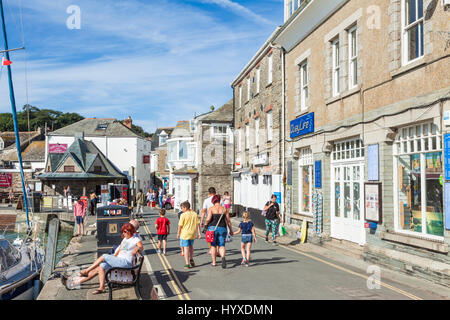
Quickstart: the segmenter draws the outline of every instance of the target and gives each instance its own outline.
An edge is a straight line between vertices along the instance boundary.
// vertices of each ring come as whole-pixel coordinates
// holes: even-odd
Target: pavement
[[[99,285],[97,277],[81,285],[79,289],[72,290],[68,290],[62,284],[61,279],[61,275],[65,273],[72,274],[76,274],[90,265],[97,259],[97,247],[96,230],[95,226],[96,220],[96,216],[88,216],[85,223],[86,235],[82,237],[73,237],[67,247],[63,256],[51,276],[42,289],[37,300],[108,300],[108,291],[103,294],[93,295],[92,292],[97,289]],[[151,281],[151,274],[147,267],[149,263],[144,263],[141,272],[140,288],[141,298],[145,300],[152,300],[152,291],[153,285]],[[116,288],[113,292],[113,300],[136,300],[137,298],[134,288]],[[148,242],[143,241],[144,248],[151,246]]]
[[[212,299],[229,300],[307,300],[395,300],[450,299],[450,290],[446,287],[442,286],[366,263],[360,259],[345,255],[338,250],[332,250],[308,243],[301,244],[288,237],[277,237],[278,245],[264,242],[264,230],[257,230],[258,240],[253,246],[250,264],[248,268],[241,266],[240,235],[234,237],[233,241],[227,244],[227,269],[221,269],[219,259],[216,267],[211,266],[211,257],[207,254],[208,248],[204,238],[195,241],[194,259],[196,264],[194,268],[184,270],[184,258],[180,256],[179,241],[176,237],[178,217],[173,211],[166,214],[171,222],[171,233],[168,237],[168,246],[167,255],[156,254],[156,232],[154,223],[158,216],[156,212],[149,212],[144,214],[145,227],[140,233],[152,238],[152,248],[146,250],[156,279],[154,283],[162,299],[173,300],[208,300]],[[232,219],[233,228],[236,228],[240,220]]]
[[[366,263],[362,260],[336,249],[330,249],[309,243],[301,244],[286,236],[277,238],[278,245],[264,242],[264,230],[257,230],[257,242],[253,244],[250,264],[248,268],[241,265],[240,235],[233,237],[233,241],[226,244],[227,254],[227,268],[222,270],[219,257],[216,268],[212,266],[207,244],[204,239],[195,240],[194,249],[195,268],[184,270],[184,259],[180,254],[179,241],[176,237],[178,221],[176,212],[170,211],[165,215],[171,222],[171,232],[168,237],[167,255],[156,254],[157,243],[156,230],[154,224],[158,216],[157,210],[146,207],[139,231],[143,240],[145,258],[140,286],[143,299],[178,300],[359,300],[409,300],[450,299],[450,290],[446,287],[442,286]],[[92,295],[92,291],[98,287],[97,277],[84,284],[77,290],[68,291],[61,283],[58,274],[72,269],[76,271],[92,263],[97,258],[95,232],[95,228],[91,227],[87,231],[92,235],[72,239],[66,253],[56,269],[52,279],[47,282],[39,297],[40,300],[104,300],[108,298],[108,294]],[[114,290],[113,295],[114,300],[132,300],[137,298],[132,288]],[[89,217],[85,225],[92,225],[95,221],[95,217]],[[232,219],[233,228],[237,228],[239,219]]]

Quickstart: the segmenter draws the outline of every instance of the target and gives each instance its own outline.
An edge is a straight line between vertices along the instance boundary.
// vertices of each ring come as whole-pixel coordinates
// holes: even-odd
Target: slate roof
[[[196,119],[203,122],[232,122],[233,120],[233,99],[232,99],[228,101],[228,102],[218,109],[214,111],[201,115],[197,116]]]
[[[13,132],[2,132],[1,131],[0,136],[4,142],[4,150],[9,150],[14,149],[16,148],[15,143],[15,133]],[[42,133],[38,131],[33,131],[29,132],[19,132],[19,138],[21,146],[22,146],[28,142],[33,140],[39,136],[40,135],[42,135]]]
[[[184,121],[178,121],[178,122],[175,128],[171,134],[170,133],[170,138],[181,137],[192,137],[193,134],[191,133],[190,128],[190,121],[186,120],[182,120]]]
[[[103,154],[95,145],[93,142],[84,140],[79,138],[76,138],[73,144],[68,148],[64,154],[50,154],[48,155],[51,168],[51,172],[45,172],[39,175],[38,178],[44,180],[73,179],[96,179],[101,178],[124,179],[128,177],[124,174],[110,161]],[[56,172],[65,162],[69,157],[75,162],[82,171],[83,172]],[[101,161],[107,171],[108,172],[89,172],[89,169],[97,158]]]
[[[39,162],[45,162],[45,141],[33,141],[30,145],[26,146],[25,150],[22,151],[22,161]],[[18,161],[18,158],[15,146],[14,144],[14,152],[10,152],[6,153],[2,156],[2,161]]]
[[[75,136],[76,133],[84,132],[84,136],[103,136],[126,137],[141,137],[136,134],[127,127],[120,121],[111,118],[107,119],[97,118],[87,118],[67,126],[59,129],[52,132],[48,133],[49,136],[55,136],[59,135],[68,136]]]
[[[151,149],[152,151],[157,150],[155,149],[159,147],[159,138],[160,134],[164,131],[170,136],[173,131],[176,128],[174,127],[167,127],[163,128],[157,128],[154,134],[152,134],[151,141]]]

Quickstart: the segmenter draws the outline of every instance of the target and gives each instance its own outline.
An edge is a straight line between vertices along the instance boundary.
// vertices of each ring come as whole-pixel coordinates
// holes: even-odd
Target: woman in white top
[[[95,294],[105,293],[105,275],[108,270],[112,268],[125,268],[133,266],[133,259],[136,254],[143,251],[143,247],[141,239],[133,236],[136,231],[134,226],[129,223],[125,223],[121,229],[123,239],[120,246],[114,255],[108,254],[104,254],[99,258],[88,268],[82,271],[80,277],[76,277],[70,280],[64,275],[62,279],[64,285],[70,290],[83,283],[93,278],[97,275],[99,276],[99,288],[92,293]]]

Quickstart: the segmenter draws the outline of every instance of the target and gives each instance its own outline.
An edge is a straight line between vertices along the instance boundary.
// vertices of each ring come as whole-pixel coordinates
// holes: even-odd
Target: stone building
[[[446,142],[450,116],[450,63],[447,37],[450,12],[441,1],[421,0],[377,0],[305,1],[285,0],[285,22],[274,42],[283,48],[285,65],[286,141],[286,216],[289,223],[298,224],[305,220],[309,222],[309,238],[324,243],[336,242],[340,246],[346,246],[370,261],[449,285],[450,273],[448,247],[450,243],[450,196],[448,164],[445,156],[450,150]]]
[[[257,227],[264,227],[264,219],[260,214],[266,202],[270,200],[271,194],[277,194],[280,203],[282,199],[283,139],[282,120],[283,116],[282,85],[283,65],[282,52],[278,47],[273,46],[273,42],[279,31],[278,28],[269,38],[234,80],[231,85],[233,89],[235,143],[233,177],[233,211],[239,215],[245,210],[249,210]]]
[[[175,209],[180,209],[180,204],[185,201],[189,201],[192,205],[195,199],[194,192],[195,179],[197,178],[198,174],[196,167],[196,145],[193,134],[192,121],[185,120],[183,121],[178,121],[175,128],[167,140],[168,163],[169,169],[169,194],[175,195],[174,205]],[[197,209],[194,205],[193,210]]]
[[[194,117],[194,140],[197,146],[196,165],[198,176],[195,182],[195,207],[201,210],[203,202],[208,196],[208,189],[213,186],[221,197],[226,191],[232,196],[232,181],[231,172],[233,168],[233,133],[232,129],[233,121],[233,100],[231,100],[215,111]]]

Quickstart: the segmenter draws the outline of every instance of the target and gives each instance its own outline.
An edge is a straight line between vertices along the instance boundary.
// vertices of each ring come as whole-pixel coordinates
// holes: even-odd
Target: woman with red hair
[[[206,221],[206,225],[208,225],[208,231],[214,231],[214,240],[211,244],[211,248],[212,266],[216,266],[216,252],[218,251],[222,259],[221,264],[222,268],[226,268],[226,261],[225,256],[226,252],[225,245],[227,234],[227,226],[232,236],[233,234],[231,223],[228,211],[221,204],[220,195],[214,195],[212,199],[213,207],[209,208],[207,217]]]
[[[136,231],[135,227],[129,223],[127,223],[122,226],[121,230],[123,239],[120,246],[113,255],[109,254],[104,254],[99,258],[88,268],[82,271],[81,272],[79,277],[69,278],[63,276],[62,280],[67,289],[71,290],[83,283],[93,278],[97,275],[99,276],[99,288],[92,293],[95,294],[105,293],[105,275],[108,270],[112,268],[123,268],[132,267],[133,263],[133,259],[136,254],[143,251],[143,247],[141,239],[133,236]]]

